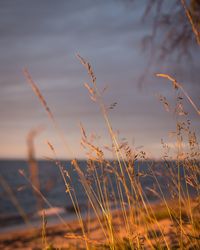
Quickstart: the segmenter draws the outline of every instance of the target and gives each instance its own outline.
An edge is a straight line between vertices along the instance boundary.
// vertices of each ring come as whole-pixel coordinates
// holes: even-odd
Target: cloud
[[[27,65],[34,80],[38,85],[62,127],[66,127],[77,141],[80,135],[77,124],[82,120],[90,130],[105,132],[103,122],[97,105],[90,101],[87,91],[82,84],[89,81],[86,71],[75,56],[77,52],[90,61],[96,74],[99,88],[101,90],[108,85],[108,89],[105,95],[105,104],[109,107],[114,101],[118,103],[115,109],[110,114],[116,128],[118,127],[128,136],[136,135],[138,142],[141,137],[143,142],[150,144],[156,134],[160,136],[172,123],[164,113],[161,107],[155,99],[155,92],[163,94],[170,98],[172,89],[153,76],[148,76],[145,88],[141,92],[138,87],[138,79],[146,64],[148,58],[141,51],[140,42],[143,35],[147,33],[150,22],[145,26],[140,24],[140,18],[143,12],[145,1],[128,5],[124,1],[90,0],[67,1],[63,0],[56,1],[50,0],[28,0],[11,1],[1,0],[0,5],[0,51],[1,55],[0,66],[0,115],[1,119],[0,128],[0,135],[4,135],[4,139],[13,137],[12,145],[17,145],[17,138],[24,136],[32,126],[43,123],[49,125],[44,111],[22,74],[22,68]],[[195,93],[189,85],[189,92],[197,98],[198,87],[195,83]],[[171,70],[166,64],[165,70]],[[197,73],[195,79],[199,78]]]

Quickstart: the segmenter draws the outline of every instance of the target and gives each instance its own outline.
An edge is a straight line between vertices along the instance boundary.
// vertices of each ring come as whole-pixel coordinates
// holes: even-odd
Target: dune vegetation
[[[199,183],[200,173],[200,153],[197,135],[193,129],[189,114],[185,110],[185,105],[191,105],[196,115],[200,116],[200,110],[179,80],[160,71],[154,76],[160,78],[161,85],[164,81],[171,85],[171,92],[174,97],[174,105],[169,103],[166,97],[160,96],[160,101],[166,112],[171,111],[175,117],[174,131],[170,133],[175,143],[169,145],[164,141],[160,142],[163,152],[159,161],[149,159],[143,150],[133,149],[126,140],[121,140],[116,131],[117,124],[112,125],[109,116],[109,110],[115,108],[116,102],[109,107],[104,104],[104,90],[99,90],[96,76],[90,63],[79,55],[77,55],[77,61],[79,60],[88,74],[88,82],[84,85],[93,104],[99,107],[110,137],[110,146],[104,147],[90,137],[83,124],[79,124],[82,136],[81,143],[86,153],[87,168],[83,169],[74,155],[71,164],[79,177],[80,182],[87,198],[88,205],[87,216],[83,215],[76,193],[76,184],[63,164],[58,158],[54,145],[48,142],[49,148],[54,156],[50,160],[54,162],[62,177],[64,186],[63,192],[70,197],[72,205],[76,215],[76,221],[70,222],[64,221],[58,213],[60,224],[55,227],[49,226],[44,210],[41,221],[42,226],[40,232],[30,231],[21,235],[17,233],[12,236],[12,240],[22,238],[26,247],[30,246],[34,249],[109,249],[113,250],[130,249],[200,249],[200,187]],[[39,203],[43,203],[51,209],[51,204],[41,193],[37,170],[37,164],[34,158],[32,141],[34,137],[41,129],[32,131],[28,138],[30,177],[19,169],[20,173],[32,187]],[[65,140],[65,134],[59,126],[50,107],[28,70],[24,68],[24,76],[41,103],[46,112],[66,150],[70,150]],[[191,23],[194,34],[199,42],[199,36],[188,12],[186,12]],[[153,180],[153,186],[149,187],[144,185],[146,177]],[[113,160],[106,159],[105,150],[112,152]],[[141,166],[146,163],[146,170]],[[151,197],[155,197],[155,202],[152,201]],[[12,241],[8,237],[6,242]]]
[[[82,136],[81,143],[86,151],[87,163],[87,169],[82,169],[75,157],[71,162],[78,176],[88,200],[88,216],[84,218],[76,194],[76,185],[68,172],[56,156],[56,151],[50,141],[48,144],[55,157],[53,160],[58,168],[63,179],[66,195],[70,196],[77,218],[74,228],[74,223],[66,225],[64,237],[66,241],[64,249],[181,249],[199,249],[200,245],[199,236],[200,228],[199,205],[199,177],[200,173],[199,166],[199,143],[188,114],[184,109],[183,103],[186,99],[188,105],[192,105],[195,112],[199,115],[199,109],[180,83],[171,76],[160,73],[155,76],[163,78],[171,84],[175,97],[175,104],[173,111],[176,117],[175,131],[173,132],[174,144],[172,148],[162,140],[163,154],[160,161],[154,161],[147,158],[145,152],[131,149],[126,141],[120,141],[110,122],[108,110],[114,108],[115,104],[108,108],[104,104],[102,93],[98,88],[97,80],[91,65],[78,54],[77,57],[88,72],[89,82],[85,86],[94,105],[99,105],[102,115],[110,135],[111,143],[109,148],[100,147],[95,141],[91,140],[82,124],[80,124]],[[57,133],[64,142],[64,134],[59,127],[52,112],[39,89],[27,70],[24,70],[24,74],[54,125]],[[49,230],[46,225],[44,212],[43,216],[42,239],[44,249],[60,249],[53,241],[54,236],[49,237]],[[21,172],[41,199],[51,206],[40,192],[37,179],[29,180],[25,173]],[[148,177],[154,180],[153,188],[143,186],[140,181]],[[160,96],[160,100],[166,111],[172,108],[164,96]],[[107,160],[104,155],[104,150],[112,151],[114,161]],[[145,189],[147,188],[150,196],[156,196],[156,204],[150,201]],[[144,172],[139,166],[145,161],[148,171]],[[160,180],[163,174],[165,190]]]

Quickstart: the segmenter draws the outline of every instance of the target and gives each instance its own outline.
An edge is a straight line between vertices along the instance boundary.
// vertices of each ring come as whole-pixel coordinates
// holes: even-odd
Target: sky
[[[27,158],[27,148],[26,139],[29,132],[33,129],[42,126],[43,130],[35,139],[35,153],[38,158],[52,157],[52,153],[47,144],[48,141],[54,146],[57,156],[61,158],[86,158],[86,152],[80,145],[81,138],[80,123],[82,123],[88,135],[96,138],[95,144],[102,147],[110,145],[110,138],[98,104],[92,102],[87,91],[84,87],[84,83],[89,81],[86,71],[75,55],[79,54],[90,62],[96,75],[99,90],[107,89],[103,95],[106,108],[116,101],[116,107],[108,112],[113,128],[118,135],[120,140],[126,139],[132,148],[146,151],[149,157],[159,158],[162,150],[161,140],[170,141],[169,132],[175,130],[176,122],[173,112],[166,112],[158,100],[159,94],[167,97],[173,103],[173,90],[169,82],[155,77],[155,72],[171,73],[179,79],[198,107],[200,94],[199,75],[200,56],[198,47],[194,50],[194,61],[186,61],[179,63],[172,61],[154,64],[142,85],[139,85],[139,79],[146,69],[149,58],[149,54],[142,49],[142,39],[152,32],[152,21],[150,16],[145,23],[141,21],[146,7],[146,1],[96,0],[61,0],[57,1],[49,0],[22,0],[14,1],[0,0],[0,158]],[[23,67],[28,68],[29,72],[41,91],[54,115],[68,146],[66,149],[45,112],[23,74]],[[199,134],[199,118],[188,102],[186,102],[186,107],[195,128]],[[105,154],[111,157],[106,150]]]

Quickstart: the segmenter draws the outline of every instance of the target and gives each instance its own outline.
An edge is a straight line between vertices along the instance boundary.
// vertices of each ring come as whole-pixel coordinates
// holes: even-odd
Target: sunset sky
[[[47,141],[51,142],[54,146],[58,156],[64,158],[85,158],[85,153],[80,144],[81,135],[79,124],[83,124],[88,134],[94,133],[98,137],[97,141],[101,146],[110,144],[108,133],[98,105],[92,102],[83,84],[88,81],[87,72],[77,59],[76,54],[78,53],[92,64],[100,91],[107,86],[104,96],[105,104],[109,107],[112,103],[117,102],[116,107],[108,112],[114,129],[119,132],[120,139],[126,138],[132,147],[146,150],[150,157],[159,157],[161,146],[161,138],[171,142],[169,132],[175,130],[175,118],[173,113],[167,113],[159,101],[157,95],[161,94],[173,101],[173,90],[169,82],[154,76],[154,72],[170,73],[178,79],[199,107],[200,87],[199,79],[200,61],[200,55],[198,47],[193,51],[194,57],[192,61],[184,61],[180,63],[170,61],[154,64],[142,86],[137,83],[147,65],[149,54],[143,51],[141,44],[142,38],[152,32],[152,25],[151,14],[144,23],[142,18],[146,5],[146,1],[94,0],[61,0],[57,1],[49,0],[20,0],[16,1],[0,0],[0,158],[27,158],[26,137],[30,130],[39,126],[45,126],[44,132],[37,136],[35,143],[37,158],[50,157],[52,154],[47,145]],[[65,149],[39,101],[32,91],[23,74],[23,67],[28,68],[32,77],[42,92],[57,121],[63,132],[70,148],[70,152]],[[190,118],[199,134],[199,117],[186,101],[186,110],[190,112]]]

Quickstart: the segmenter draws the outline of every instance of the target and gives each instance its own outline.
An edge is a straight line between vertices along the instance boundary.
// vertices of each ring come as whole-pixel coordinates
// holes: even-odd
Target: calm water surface
[[[17,203],[32,221],[37,221],[38,217],[35,216],[38,210],[38,199],[35,195],[31,186],[23,176],[19,174],[19,169],[23,170],[29,177],[29,170],[27,162],[22,160],[0,160],[0,173],[3,179],[0,184],[0,224],[1,230],[14,225],[23,225],[23,221],[16,206],[12,200],[17,200]],[[39,170],[40,190],[46,199],[50,202],[52,207],[57,208],[57,211],[63,214],[63,216],[69,219],[75,216],[72,204],[69,196],[65,191],[65,186],[58,168],[53,162],[45,161],[38,161]],[[87,210],[88,202],[83,188],[76,173],[70,163],[70,161],[63,161],[62,164],[64,169],[68,171],[71,178],[72,184],[76,193],[77,199],[81,208],[83,213]],[[137,176],[138,167],[143,174],[140,179],[146,198],[151,202],[155,202],[158,198],[149,191],[151,188],[155,188],[155,180],[149,175],[150,171],[148,162],[138,162],[135,167]],[[167,177],[162,162],[156,164],[156,168],[157,178],[165,195],[168,196],[167,181]],[[85,174],[89,178],[87,171],[86,161],[79,161],[79,165]],[[113,182],[113,188],[116,190],[115,180],[111,178]],[[44,208],[49,208],[43,201],[42,206]],[[111,190],[111,185],[107,188]],[[91,186],[93,183],[91,180]]]

